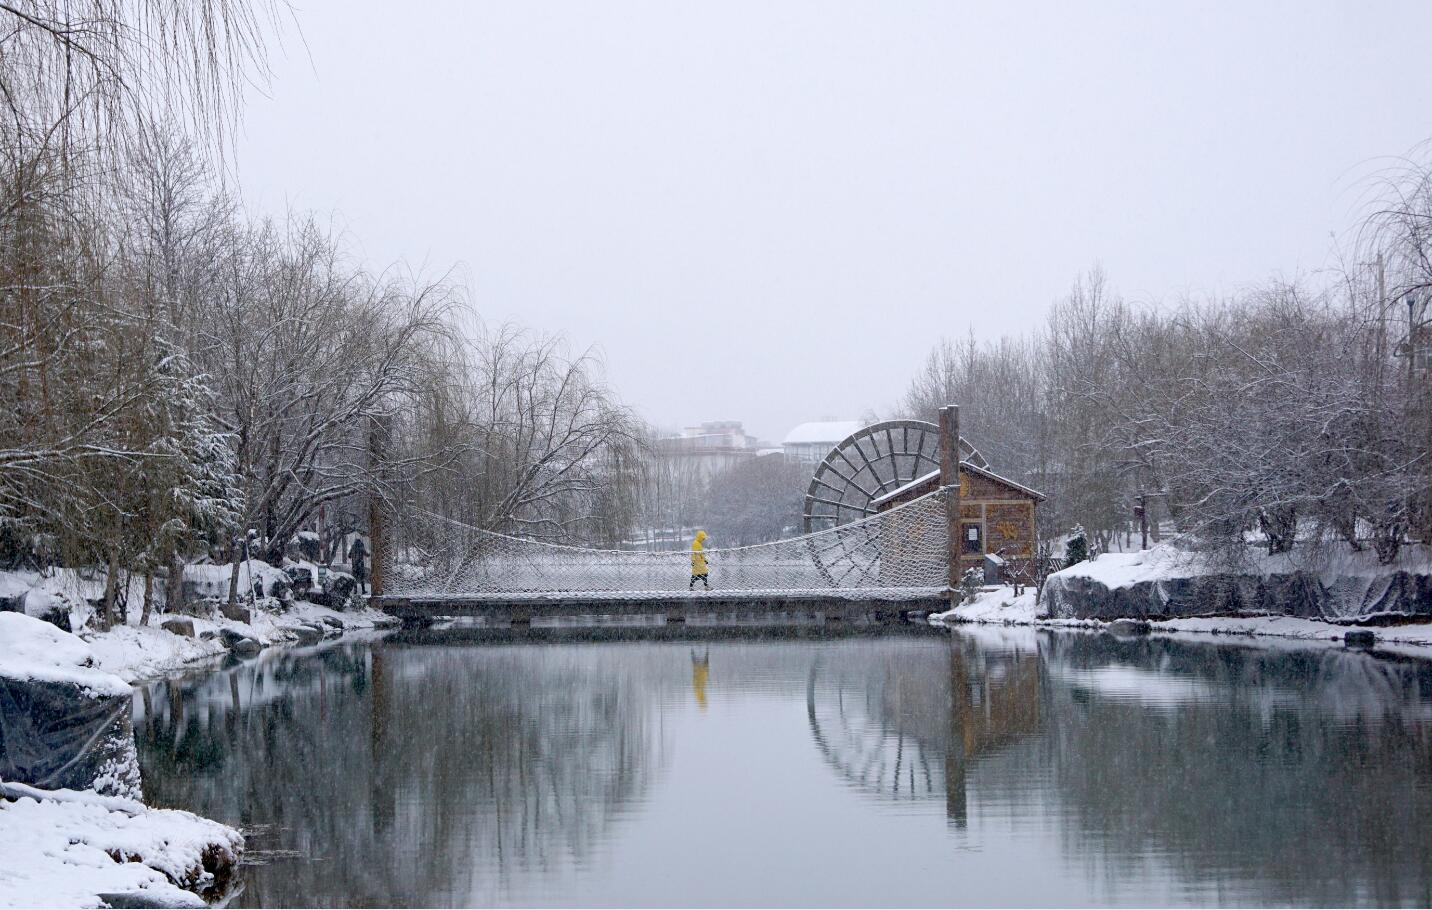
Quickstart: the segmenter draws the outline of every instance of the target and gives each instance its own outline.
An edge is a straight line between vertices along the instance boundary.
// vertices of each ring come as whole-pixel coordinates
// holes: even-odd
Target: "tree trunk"
[[[101,630],[106,632],[114,626],[114,609],[118,578],[118,558],[117,551],[112,549],[108,553],[106,585],[102,603],[102,610],[100,618]]]
[[[153,590],[153,576],[152,572],[146,572],[144,579],[144,593],[141,620],[141,626],[148,627],[151,614]]]
[[[165,610],[170,613],[178,613],[185,608],[183,589],[184,571],[184,562],[177,550],[170,555],[165,595]]]
[[[132,575],[128,570],[121,570],[116,584],[115,597],[115,608],[114,613],[120,625],[126,625],[128,621],[128,599],[129,585]]]
[[[243,558],[243,554],[246,538],[233,546],[233,553],[230,582],[227,603],[227,608],[230,612],[237,607],[238,583],[240,568]]]

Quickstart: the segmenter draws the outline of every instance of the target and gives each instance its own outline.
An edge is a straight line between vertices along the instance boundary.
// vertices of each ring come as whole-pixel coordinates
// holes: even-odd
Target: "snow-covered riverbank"
[[[1222,635],[1259,636],[1341,644],[1351,629],[1372,633],[1378,646],[1405,653],[1432,658],[1432,623],[1411,623],[1373,627],[1352,626],[1290,616],[1260,615],[1236,617],[1227,616],[1191,617],[1152,621],[1148,625],[1152,634]],[[1012,587],[1005,586],[984,591],[972,602],[928,617],[932,623],[966,623],[1092,629],[1108,629],[1113,623],[1098,620],[1049,617],[1037,603],[1032,587],[1016,597]]]
[[[1045,582],[1042,601],[1050,615],[1065,618],[1111,620],[1126,618],[1160,621],[1216,615],[1280,615],[1333,623],[1383,621],[1432,620],[1432,549],[1424,545],[1406,545],[1393,564],[1382,565],[1374,552],[1333,548],[1320,554],[1302,550],[1274,555],[1250,553],[1247,565],[1235,571],[1208,561],[1200,554],[1166,544],[1130,553],[1106,553],[1050,575]]]
[[[296,642],[308,642],[357,630],[368,630],[399,625],[397,620],[379,611],[366,608],[340,611],[299,600],[281,611],[260,607],[251,611],[249,623],[227,619],[220,616],[202,617],[155,615],[147,627],[136,623],[117,627],[105,632],[82,632],[80,636],[88,642],[94,654],[95,666],[131,682],[155,677],[226,656],[237,636],[254,642],[261,648]],[[193,635],[177,634],[162,627],[165,620],[176,619],[192,621]]]
[[[128,715],[133,683],[236,655],[249,656],[272,646],[334,639],[348,632],[397,625],[396,619],[366,607],[340,611],[302,600],[285,604],[267,596],[249,609],[247,622],[224,617],[211,600],[199,603],[196,615],[155,613],[145,625],[133,609],[128,622],[102,632],[88,628],[84,584],[71,573],[48,574],[0,572],[0,590],[13,603],[77,622],[80,632],[74,635],[45,620],[16,612],[0,612],[0,790],[0,907],[55,906],[94,907],[117,902],[134,906],[205,906],[205,899],[221,899],[244,844],[238,831],[186,812],[149,808],[136,798],[142,794]]]
[[[116,896],[131,906],[206,907],[206,898],[222,898],[243,849],[243,837],[234,829],[183,811],[150,808],[132,799],[101,796],[92,791],[44,790],[0,782],[0,842],[3,846],[3,860],[0,864],[0,907],[93,907],[118,903]]]
[[[207,598],[183,613],[154,613],[147,624],[140,623],[141,610],[131,609],[127,621],[106,631],[95,631],[89,600],[100,595],[102,584],[75,571],[62,569],[46,574],[30,571],[0,571],[0,595],[32,616],[56,614],[66,617],[81,639],[89,644],[94,667],[131,682],[156,677],[224,656],[233,651],[247,655],[267,647],[292,642],[308,642],[354,630],[370,630],[399,624],[390,616],[366,607],[337,610],[299,598],[286,603],[268,595],[253,605],[247,622],[226,618],[217,607],[219,593],[228,591],[227,566],[187,566],[186,575]],[[252,562],[253,576],[270,593],[276,581],[288,579],[282,572],[256,560]],[[240,572],[241,591],[251,587],[248,564]],[[134,602],[142,596],[137,590],[128,592]]]
[[[147,808],[141,801],[140,776],[129,718],[132,691],[128,681],[98,666],[94,649],[82,639],[35,617],[0,612],[0,824],[0,908],[36,906],[92,907],[119,902],[134,906],[205,906],[205,899],[221,898],[243,847],[243,838],[233,829],[185,812]]]

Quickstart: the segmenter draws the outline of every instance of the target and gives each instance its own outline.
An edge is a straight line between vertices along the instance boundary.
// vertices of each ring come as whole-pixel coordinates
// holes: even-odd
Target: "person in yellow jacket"
[[[691,546],[691,577],[689,589],[693,589],[697,579],[701,580],[706,590],[710,589],[708,577],[708,565],[705,553],[705,544],[709,535],[703,530],[698,530]]]

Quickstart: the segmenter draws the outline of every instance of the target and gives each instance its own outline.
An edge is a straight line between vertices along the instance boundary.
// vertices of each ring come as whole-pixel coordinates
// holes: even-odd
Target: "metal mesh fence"
[[[384,596],[409,599],[458,600],[548,598],[633,599],[666,597],[690,591],[691,550],[643,551],[589,549],[524,539],[491,532],[428,513],[418,513],[395,523]],[[948,582],[946,493],[938,491],[894,509],[817,533],[759,545],[705,549],[712,594],[760,596],[812,595],[859,599],[893,599],[940,594]],[[705,587],[697,581],[696,594],[705,594]]]

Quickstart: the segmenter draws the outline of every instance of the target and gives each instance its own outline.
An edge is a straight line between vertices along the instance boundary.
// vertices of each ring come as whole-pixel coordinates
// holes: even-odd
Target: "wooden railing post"
[[[961,497],[959,467],[959,407],[954,405],[947,405],[939,410],[939,439],[940,483],[946,494],[948,579],[952,604],[961,585]]]

